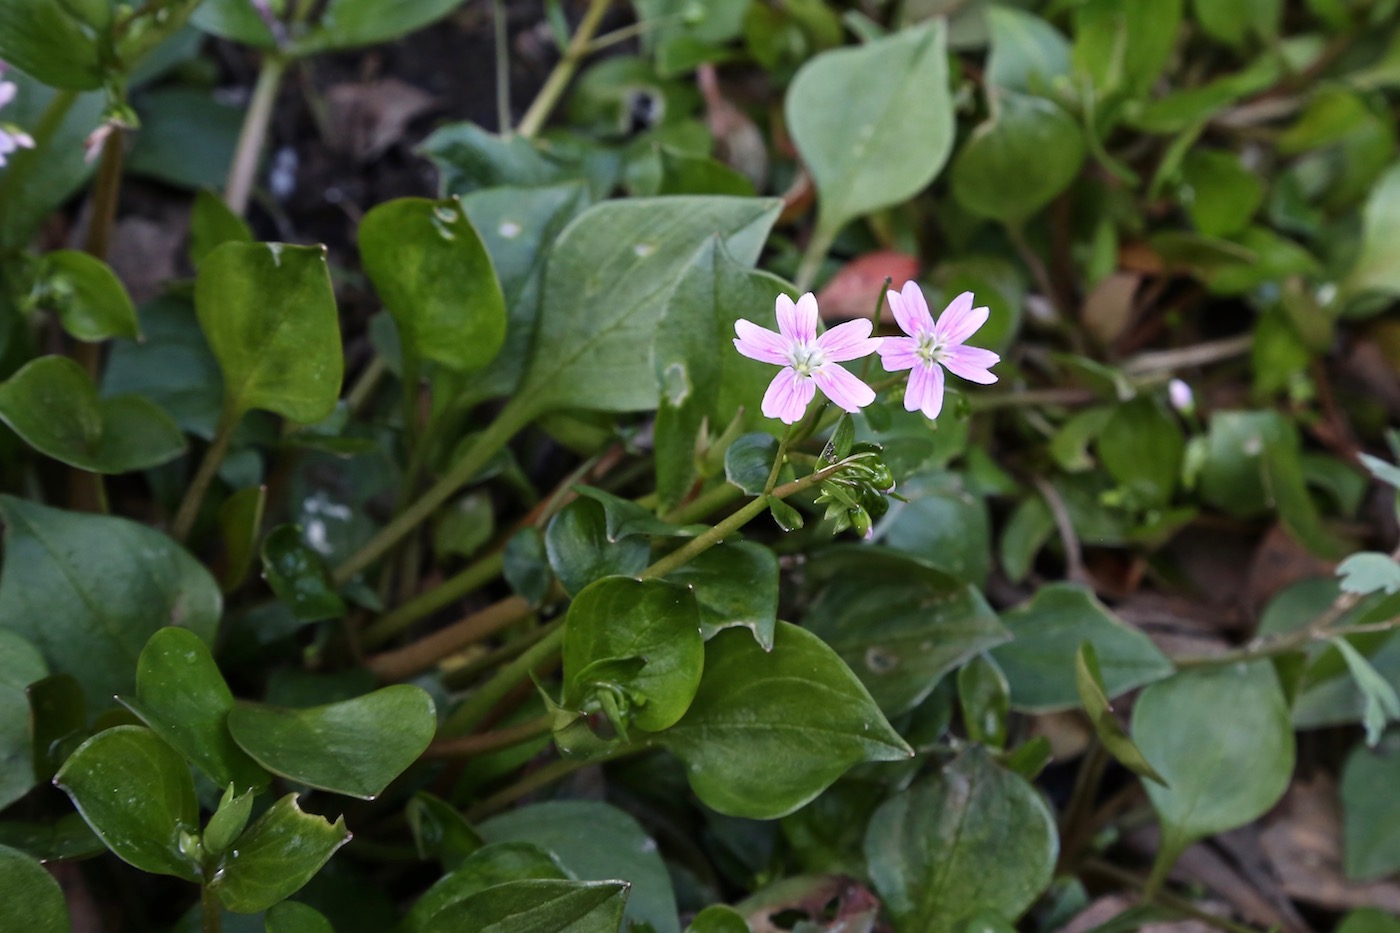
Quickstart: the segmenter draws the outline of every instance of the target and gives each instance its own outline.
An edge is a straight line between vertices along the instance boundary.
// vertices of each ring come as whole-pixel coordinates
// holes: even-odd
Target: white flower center
[[[930,365],[941,361],[946,355],[946,345],[936,337],[932,331],[921,331],[918,336],[918,344],[916,352],[920,359]]]
[[[814,342],[796,342],[790,347],[788,355],[791,367],[800,375],[810,376],[828,362],[821,348]]]

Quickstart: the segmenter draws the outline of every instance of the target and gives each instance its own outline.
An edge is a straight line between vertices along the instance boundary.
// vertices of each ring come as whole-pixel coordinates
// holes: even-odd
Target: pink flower
[[[875,400],[875,392],[838,364],[866,356],[880,348],[881,338],[871,338],[872,324],[867,320],[849,321],[817,335],[818,309],[814,294],[806,293],[795,304],[787,295],[778,295],[776,305],[779,334],[742,319],[735,322],[735,346],[741,354],[752,359],[784,367],[772,381],[763,399],[761,408],[764,415],[791,424],[801,420],[818,387],[832,401],[848,412],[855,412]]]
[[[35,144],[31,136],[10,124],[0,123],[0,168],[7,164],[7,156],[19,148],[33,148]],[[12,82],[0,80],[0,109],[13,100],[17,92],[17,86]],[[5,67],[4,63],[0,61],[0,74],[3,74]]]
[[[921,410],[930,419],[936,418],[942,409],[945,381],[943,367],[966,380],[982,384],[993,384],[998,378],[988,370],[1001,359],[995,352],[963,345],[989,318],[987,307],[974,308],[972,292],[964,292],[947,305],[936,323],[932,317],[922,292],[914,281],[908,281],[900,292],[887,291],[887,298],[899,326],[909,336],[885,338],[878,350],[885,370],[892,372],[911,370],[904,406],[910,411]]]

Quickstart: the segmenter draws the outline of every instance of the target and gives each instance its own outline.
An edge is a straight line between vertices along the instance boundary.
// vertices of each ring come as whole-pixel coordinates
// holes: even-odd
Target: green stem
[[[819,222],[812,234],[803,255],[796,275],[795,286],[798,293],[804,293],[810,290],[835,239],[835,231],[828,231]]]
[[[493,0],[493,34],[495,57],[496,101],[498,116],[498,133],[502,136],[510,136],[512,120],[510,104],[510,77],[508,51],[508,24],[505,7],[503,0]]]
[[[480,435],[470,451],[421,497],[402,511],[357,552],[334,570],[334,582],[344,584],[381,557],[431,515],[476,474],[528,421],[529,417],[523,406],[508,405]]]
[[[1145,891],[1146,884],[1141,877],[1105,862],[1095,860],[1084,863],[1085,872],[1099,875],[1130,887],[1144,890],[1144,900],[1193,918],[1211,927],[1233,933],[1258,933],[1254,928],[1215,915],[1202,910],[1190,902],[1166,891],[1158,891],[1149,898]]]
[[[423,593],[383,616],[363,632],[363,641],[367,647],[374,648],[387,642],[421,619],[472,592],[494,579],[501,573],[503,566],[503,552],[497,551],[470,565],[439,585]]]
[[[569,43],[560,61],[555,67],[521,121],[517,132],[521,137],[532,138],[540,132],[553,109],[557,104],[577,69],[587,54],[589,46],[611,4],[611,0],[591,0],[589,7]]]
[[[694,499],[687,503],[683,503],[664,516],[663,520],[669,523],[683,526],[703,519],[712,513],[733,503],[743,495],[742,490],[730,483],[724,482],[701,493]]]
[[[441,735],[454,736],[470,733],[482,722],[494,707],[535,669],[552,657],[562,646],[564,635],[564,618],[552,622],[547,634],[516,659],[498,670],[496,674],[467,698],[447,719],[439,731]]]
[[[115,221],[121,186],[124,150],[124,131],[119,127],[113,127],[104,140],[92,198],[93,207],[85,244],[85,251],[99,259],[105,260],[109,250],[112,229]]]
[[[376,355],[363,369],[346,397],[346,402],[352,416],[359,414],[372,397],[379,383],[388,372],[388,366],[383,357]]]
[[[523,723],[489,732],[436,741],[429,746],[424,755],[429,758],[466,758],[523,744],[553,731],[554,715],[547,713],[541,716]]]
[[[579,770],[644,751],[651,747],[647,742],[619,747],[597,756],[586,759],[560,759],[529,773],[513,784],[473,805],[466,814],[469,821],[474,821],[502,809],[509,804],[530,793],[548,786]]]
[[[786,461],[786,453],[793,434],[793,424],[787,424],[780,439],[775,459],[769,475],[763,488],[763,495],[767,496],[773,490],[782,467]]]
[[[1157,900],[1172,868],[1180,855],[1179,849],[1174,845],[1168,846],[1164,837],[1162,846],[1159,850],[1150,873],[1142,888],[1142,895],[1145,900],[1152,902]]]
[[[201,906],[202,928],[203,933],[221,933],[222,927],[222,906],[216,891],[213,885],[206,884],[201,886]]]
[[[287,61],[278,54],[267,52],[264,56],[253,94],[238,139],[225,191],[225,203],[236,214],[241,215],[245,212],[265,144],[268,130],[279,89],[288,65]]]
[[[172,524],[171,535],[182,544],[187,539],[198,516],[199,509],[217,471],[227,454],[234,431],[241,414],[226,408],[220,419],[215,435],[204,456],[180,504]]]

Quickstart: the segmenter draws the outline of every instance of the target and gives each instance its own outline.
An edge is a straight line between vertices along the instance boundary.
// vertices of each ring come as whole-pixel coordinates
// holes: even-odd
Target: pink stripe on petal
[[[882,339],[869,337],[874,326],[870,320],[856,320],[844,323],[832,328],[817,338],[817,344],[828,360],[838,362],[851,360],[867,356],[878,349]]]
[[[986,307],[976,307],[969,310],[957,323],[956,330],[949,324],[944,335],[945,343],[951,346],[960,345],[964,343],[987,322],[990,310]],[[943,323],[941,320],[938,326],[943,327]]]
[[[778,294],[775,303],[775,308],[779,331],[784,338],[790,341],[797,341],[796,333],[797,329],[795,304],[791,298],[784,294]]]
[[[803,342],[810,342],[816,339],[816,335],[819,319],[818,305],[815,296],[809,292],[804,294],[797,300],[794,311],[795,338]]]
[[[926,301],[921,289],[916,281],[910,279],[902,288],[901,296],[904,304],[905,320],[900,322],[902,329],[911,336],[918,336],[921,331],[931,331],[935,326]]]
[[[765,394],[761,404],[761,410],[765,417],[775,418],[787,424],[793,424],[802,418],[815,394],[816,387],[811,378],[799,376],[794,370],[785,367],[772,381]]]
[[[767,363],[783,366],[789,364],[788,349],[788,342],[778,334],[744,319],[740,319],[735,321],[735,331],[738,337],[734,342],[736,349],[744,356]]]
[[[974,299],[972,292],[963,292],[950,301],[939,316],[934,332],[942,343],[947,344],[960,341],[953,341],[949,335],[962,330],[964,319],[972,311]]]
[[[988,367],[998,362],[1000,357],[991,351],[980,348],[964,346],[956,346],[947,348],[941,361],[950,371],[964,379],[981,384],[991,384],[997,381],[997,376],[989,372]]]
[[[813,372],[812,380],[832,402],[848,412],[854,413],[874,401],[876,394],[871,388],[845,369],[835,364],[828,364]]]
[[[919,365],[921,361],[917,354],[918,343],[915,339],[907,337],[889,337],[883,339],[881,345],[877,350],[884,368],[887,372],[895,372],[907,369]]]
[[[942,369],[937,366],[922,365],[914,367],[911,372],[904,403],[907,411],[921,410],[929,419],[936,419],[941,412],[944,394],[944,375]]]

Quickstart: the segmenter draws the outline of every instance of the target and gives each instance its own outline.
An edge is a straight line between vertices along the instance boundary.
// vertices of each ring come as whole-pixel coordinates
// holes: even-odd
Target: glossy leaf
[[[235,795],[233,789],[234,785],[229,785],[222,795],[219,805],[207,822],[202,837],[202,842],[206,853],[217,855],[227,850],[237,839],[246,827],[251,815],[253,800],[257,790],[251,789]]]
[[[436,733],[436,715],[432,699],[419,687],[403,684],[384,688],[354,699],[307,709],[293,709],[239,702],[228,716],[228,727],[238,745],[267,770],[307,786],[371,800],[417,759]]]
[[[817,187],[820,207],[819,227],[830,236],[853,218],[906,200],[929,184],[941,169],[951,149],[954,132],[953,107],[949,94],[944,21],[937,19],[858,47],[828,51],[813,58],[796,74],[785,99],[786,122],[798,150]]]
[[[605,577],[577,593],[569,608],[562,651],[565,705],[589,711],[601,692],[611,693],[623,711],[624,719],[649,732],[669,728],[685,713],[699,685],[704,662],[704,650],[696,599],[687,587],[657,580],[638,580],[625,577]],[[594,680],[597,662],[639,659],[644,665],[633,673]]]
[[[72,674],[80,680],[91,697],[107,697],[133,689],[138,658],[149,637],[162,626],[176,625],[212,642],[223,604],[216,582],[201,565],[163,533],[121,518],[61,511],[9,497],[0,497],[0,513],[6,524],[4,568],[0,581],[0,627],[23,635],[40,648],[53,671]]]
[[[702,553],[668,575],[667,580],[690,587],[693,591],[698,609],[701,635],[707,640],[725,628],[742,627],[749,629],[760,646],[771,650],[777,619],[779,588],[779,568],[777,558],[771,549],[755,542],[735,541],[717,545]]]
[[[462,901],[494,885],[521,880],[566,880],[570,877],[552,854],[539,846],[528,842],[498,842],[483,846],[469,855],[456,867],[437,881],[419,897],[410,910],[404,924],[405,933],[415,933],[430,928],[435,922],[436,915],[443,911],[449,911]]]
[[[1030,601],[1001,615],[1013,639],[991,652],[1011,683],[1013,707],[1034,713],[1072,708],[1081,702],[1076,673],[1076,657],[1084,641],[1092,644],[1100,664],[1109,700],[1137,687],[1171,675],[1173,666],[1147,636],[1119,620],[1086,588],[1060,582],[1042,587]]]
[[[1010,93],[1001,96],[990,120],[974,129],[951,167],[952,192],[960,205],[973,213],[1006,222],[1017,222],[1034,214],[1068,186],[1078,174],[1086,153],[1084,137],[1075,120],[1057,105],[1042,98]]]
[[[186,629],[164,628],[153,634],[140,655],[136,676],[136,698],[122,700],[157,735],[169,743],[219,787],[233,786],[237,794],[267,786],[269,775],[235,744],[227,727],[227,717],[235,701],[205,642]]]
[[[224,563],[220,578],[221,589],[226,593],[236,589],[246,578],[258,553],[258,544],[266,502],[267,488],[264,484],[239,490],[228,497],[219,507],[218,520],[224,547]]]
[[[690,259],[709,237],[717,235],[739,263],[753,263],[778,212],[778,203],[764,198],[684,197],[609,201],[584,211],[560,234],[552,249],[545,277],[537,334],[529,365],[511,405],[531,414],[581,406],[598,411],[650,410],[657,405],[659,390],[651,359],[657,324],[666,305],[663,300],[689,265]],[[617,237],[616,230],[628,230],[628,237]]]
[[[1010,711],[1010,692],[1006,677],[998,666],[985,655],[979,655],[958,670],[957,681],[959,704],[962,710],[964,726],[969,740],[994,749],[1004,749],[1007,736],[1007,721]]]
[[[190,260],[196,268],[214,248],[227,242],[251,243],[254,238],[246,222],[229,208],[220,197],[207,189],[197,192],[191,216],[190,230],[191,234]]]
[[[266,933],[334,933],[334,929],[324,915],[308,905],[293,901],[282,901],[269,909],[266,913],[265,921]]]
[[[191,772],[182,757],[151,730],[138,726],[118,726],[95,735],[76,750],[54,778],[54,783],[66,792],[89,825],[115,854],[140,870],[198,881],[199,865],[181,849],[181,836],[197,834],[199,809]]]
[[[358,230],[360,253],[367,273],[396,324],[407,353],[458,370],[482,369],[500,350],[505,339],[507,312],[500,284],[484,244],[458,199],[435,201],[419,198],[402,198],[380,204],[366,214]]]
[[[678,928],[676,904],[669,873],[657,850],[656,843],[631,815],[606,803],[591,801],[547,801],[502,814],[482,823],[478,829],[491,844],[531,843],[553,854],[561,867],[571,876],[585,881],[623,880],[631,886],[625,914],[630,923],[647,923],[658,933],[676,933]]]
[[[74,250],[59,250],[45,254],[42,259],[42,304],[57,313],[65,331],[78,340],[96,342],[118,337],[135,339],[141,336],[135,309],[125,287],[110,266],[89,254]]]
[[[57,674],[32,681],[25,689],[29,705],[28,730],[32,743],[32,774],[36,782],[48,782],[76,748],[93,733],[89,726],[87,705],[81,684],[70,674]],[[22,651],[18,660],[23,661],[24,655]]]
[[[951,929],[984,910],[1010,921],[1018,917],[1049,885],[1059,848],[1053,818],[1034,787],[1020,777],[998,766],[984,749],[973,746],[949,764],[883,803],[871,818],[864,846],[871,878],[899,932]]]
[[[351,838],[342,817],[332,823],[319,816],[303,812],[297,804],[298,795],[293,793],[278,800],[244,832],[220,861],[221,876],[216,888],[220,900],[227,909],[240,913],[256,913],[266,910],[297,891],[321,869],[336,850]]]
[[[864,761],[890,761],[908,758],[913,752],[887,722],[870,695],[832,649],[809,631],[779,622],[771,652],[765,652],[746,631],[725,630],[706,643],[705,674],[691,706],[680,722],[656,738],[686,763],[689,785],[706,805],[722,813],[754,819],[774,819],[794,811],[811,800],[851,766]],[[761,770],[751,767],[756,759],[767,763]]]
[[[323,248],[232,242],[217,247],[205,257],[196,281],[195,302],[199,323],[224,375],[225,409],[239,415],[253,408],[271,411],[303,425],[318,422],[332,413],[339,395],[344,366],[336,306]]]
[[[1138,746],[1167,784],[1145,783],[1145,788],[1163,824],[1162,858],[1173,858],[1193,841],[1249,823],[1275,804],[1289,784],[1294,764],[1294,738],[1287,707],[1274,670],[1267,661],[1243,665],[1189,670],[1149,686],[1139,697],[1133,710],[1132,731]]]
[[[726,905],[712,905],[705,908],[698,913],[687,928],[685,933],[750,933],[750,926],[741,913]]]
[[[1160,784],[1166,783],[1153,767],[1120,724],[1112,709],[1094,644],[1088,640],[1080,645],[1075,660],[1077,686],[1082,705],[1100,741],[1113,757],[1136,774]]]
[[[46,677],[49,671],[37,647],[25,638],[13,632],[0,629],[0,811],[26,794],[35,784],[34,768],[31,761],[30,706],[26,691],[29,685]]]
[[[87,373],[75,362],[64,356],[45,356],[31,361],[0,386],[0,416],[27,444],[49,457],[90,472],[110,474],[132,472],[160,465],[182,455],[187,449],[185,438],[172,418],[145,398],[129,394],[101,400]]]
[[[270,531],[262,543],[261,556],[264,576],[273,590],[300,621],[309,622],[345,616],[346,608],[343,600],[336,590],[320,554],[304,542],[301,529],[293,525],[282,525]]]
[[[808,628],[834,649],[857,676],[888,715],[897,715],[915,707],[933,690],[942,676],[974,656],[1007,640],[1009,635],[979,591],[919,562],[887,549],[864,546],[836,546],[814,557],[808,572],[816,587],[805,621]]]
[[[647,566],[651,547],[644,537],[631,537],[609,540],[606,513],[601,504],[584,496],[568,504],[552,519],[545,532],[545,547],[550,566],[567,592],[576,594],[595,581],[610,575],[635,576]]]
[[[0,845],[10,846],[42,861],[58,861],[88,858],[105,853],[106,847],[78,812],[71,812],[50,823],[25,822],[13,820],[0,821]]]
[[[71,926],[65,896],[56,879],[37,861],[22,852],[0,844],[0,928],[31,933],[69,933]]]
[[[748,495],[755,496],[762,494],[777,454],[778,440],[770,435],[761,433],[745,434],[733,442],[726,451],[725,462],[725,475],[727,480]]]
[[[528,880],[510,882],[490,887],[435,915],[431,924],[424,927],[425,933],[454,933],[467,929],[488,933],[615,933],[620,927],[629,888],[625,882],[611,881],[588,882],[555,880]]]

